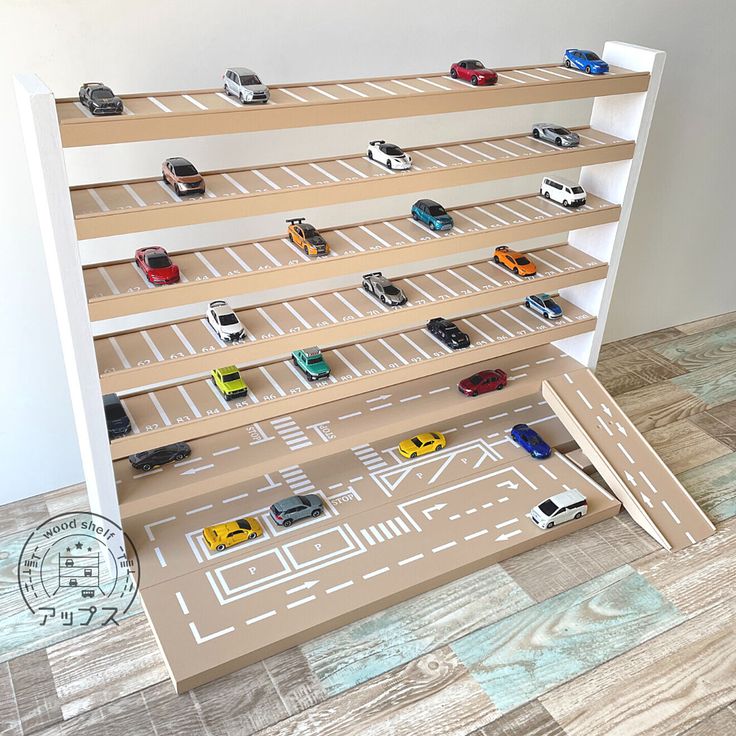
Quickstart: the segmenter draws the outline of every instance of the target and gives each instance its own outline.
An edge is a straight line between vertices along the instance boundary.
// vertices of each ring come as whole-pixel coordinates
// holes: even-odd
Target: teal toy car
[[[330,373],[330,368],[323,356],[319,348],[315,347],[300,349],[292,352],[292,360],[295,365],[300,368],[309,380],[319,380],[329,377]]]
[[[411,214],[413,219],[424,224],[433,231],[442,230],[451,230],[454,224],[453,218],[448,214],[444,207],[435,201],[430,199],[420,199],[412,205]]]

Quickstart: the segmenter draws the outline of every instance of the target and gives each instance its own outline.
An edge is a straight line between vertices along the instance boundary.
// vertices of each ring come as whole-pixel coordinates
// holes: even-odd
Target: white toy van
[[[540,194],[546,198],[556,202],[566,207],[572,207],[584,205],[586,201],[586,193],[583,187],[573,182],[553,175],[544,176],[540,189]]]
[[[565,522],[580,518],[587,513],[587,501],[584,495],[575,488],[555,495],[543,501],[531,510],[531,519],[535,524],[544,529],[548,529]]]

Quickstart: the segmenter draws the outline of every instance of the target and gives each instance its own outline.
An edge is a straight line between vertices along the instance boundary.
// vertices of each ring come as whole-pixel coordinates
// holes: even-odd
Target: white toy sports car
[[[245,329],[237,316],[230,306],[223,300],[216,300],[209,303],[206,313],[207,320],[212,328],[223,341],[235,341],[241,339],[245,336]]]
[[[410,156],[404,152],[401,148],[391,143],[386,143],[383,139],[369,142],[367,153],[368,158],[377,162],[385,166],[390,169],[405,170],[410,169],[412,164],[412,160]]]

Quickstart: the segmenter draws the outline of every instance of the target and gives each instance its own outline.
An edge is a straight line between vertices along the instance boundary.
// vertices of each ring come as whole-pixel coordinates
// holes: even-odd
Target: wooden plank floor
[[[86,506],[83,486],[0,507],[0,734],[48,736],[87,733],[103,736],[207,734],[227,736],[414,736],[425,732],[438,736],[734,736],[736,730],[736,312],[604,345],[597,374],[719,528],[716,536],[674,555],[663,551],[624,514],[469,576],[185,694],[175,696],[144,616],[138,606],[114,629],[44,631],[29,617],[18,595],[14,572],[21,546],[33,526],[51,514]]]

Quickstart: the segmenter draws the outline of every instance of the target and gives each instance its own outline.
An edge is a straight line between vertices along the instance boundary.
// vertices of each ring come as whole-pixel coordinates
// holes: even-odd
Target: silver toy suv
[[[382,302],[391,306],[401,306],[407,302],[407,297],[401,289],[392,284],[390,280],[384,276],[380,271],[363,275],[363,288]]]
[[[240,67],[228,68],[223,76],[223,85],[225,94],[237,97],[241,103],[245,104],[250,103],[267,103],[270,97],[270,92],[267,86],[263,84],[257,75],[251,69]]]

